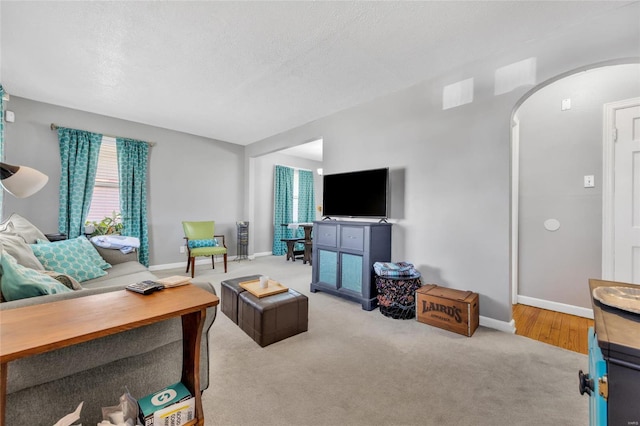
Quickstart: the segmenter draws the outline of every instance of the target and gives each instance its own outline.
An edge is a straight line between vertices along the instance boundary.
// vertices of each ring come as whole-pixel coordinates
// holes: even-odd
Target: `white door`
[[[624,282],[640,284],[640,105],[615,110],[613,137],[614,141],[614,176],[613,180],[614,190],[613,202],[614,214],[614,280]]]

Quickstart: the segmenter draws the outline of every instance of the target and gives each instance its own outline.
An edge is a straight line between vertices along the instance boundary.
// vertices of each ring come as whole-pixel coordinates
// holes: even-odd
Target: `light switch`
[[[572,109],[571,108],[571,99],[569,98],[565,99],[564,98],[561,102],[561,110],[563,111]]]
[[[584,187],[587,188],[591,188],[595,187],[595,180],[594,175],[585,175],[584,178]]]

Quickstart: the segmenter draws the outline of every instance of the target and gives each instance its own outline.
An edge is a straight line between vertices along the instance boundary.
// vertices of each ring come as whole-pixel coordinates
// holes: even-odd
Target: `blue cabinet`
[[[362,304],[362,309],[371,310],[377,307],[377,296],[374,277],[373,266],[375,262],[391,262],[391,224],[383,223],[344,221],[332,221],[314,221],[313,258],[312,282],[310,288],[311,292],[322,291]]]
[[[590,426],[607,426],[607,402],[602,394],[603,390],[600,388],[606,379],[607,371],[606,362],[603,357],[602,352],[598,345],[598,339],[592,326],[588,329],[589,355],[589,374],[592,381],[593,390],[589,396],[589,412]]]

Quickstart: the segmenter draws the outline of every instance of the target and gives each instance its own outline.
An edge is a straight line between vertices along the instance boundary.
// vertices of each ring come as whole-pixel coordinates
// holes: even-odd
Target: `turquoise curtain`
[[[313,172],[308,170],[298,170],[298,222],[304,223],[307,222],[313,222],[315,219],[315,202],[313,176]],[[301,227],[297,229],[297,238],[304,238],[304,229]],[[298,244],[296,249],[304,250],[304,244]]]
[[[124,235],[136,237],[140,240],[139,257],[139,263],[149,267],[149,246],[147,220],[147,175],[149,146],[147,142],[121,138],[116,138],[116,142],[120,188],[120,204]]]
[[[3,100],[4,94],[4,90],[2,85],[0,83],[0,161],[4,161],[4,98]],[[0,219],[3,218],[3,202],[4,190],[0,189]]]
[[[299,183],[298,206],[298,222],[313,222],[315,219],[315,205],[314,182],[313,172],[306,170],[299,170]]]
[[[274,177],[274,235],[272,251],[272,255],[284,255],[286,252],[286,244],[281,241],[282,238],[290,238],[292,232],[287,227],[281,225],[292,222],[293,212],[293,179],[294,169],[283,166],[275,166]]]
[[[102,135],[85,131],[59,127],[58,134],[61,162],[60,194],[58,231],[66,234],[70,239],[82,235],[86,218],[90,207],[95,180]]]

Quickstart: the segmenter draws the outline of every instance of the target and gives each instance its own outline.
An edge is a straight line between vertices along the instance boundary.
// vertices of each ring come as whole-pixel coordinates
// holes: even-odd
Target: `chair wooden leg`
[[[191,262],[191,277],[194,278],[195,264],[195,257],[192,257],[190,258]]]
[[[188,273],[190,268],[190,265],[191,257],[188,257],[187,261],[187,265],[185,273]]]
[[[215,269],[215,256],[213,255],[211,256],[212,262],[212,269]]]
[[[224,256],[224,272],[227,273],[227,253],[225,253]]]

